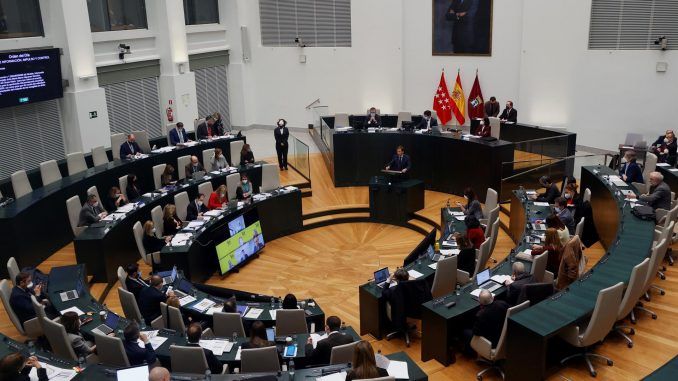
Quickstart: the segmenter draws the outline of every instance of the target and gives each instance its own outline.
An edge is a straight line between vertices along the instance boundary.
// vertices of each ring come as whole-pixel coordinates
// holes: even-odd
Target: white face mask
[[[664,143],[668,143],[669,141],[669,139],[668,138],[664,138]]]
[[[557,207],[554,208],[556,213],[560,213],[561,212],[561,208]]]
[[[622,157],[621,159],[621,163],[623,164],[628,162],[627,158],[626,157]]]
[[[225,193],[221,193],[220,196],[222,198],[223,198],[227,195]]]
[[[151,229],[151,232],[155,234],[156,232],[156,228],[152,228],[154,229]]]
[[[29,282],[26,287],[30,289],[31,288],[33,288],[34,284],[31,280],[30,284]]]
[[[248,180],[247,179],[243,179],[242,182],[243,184],[247,184],[248,182]]]
[[[564,198],[566,199],[570,199],[572,197],[570,193],[565,193]]]
[[[199,207],[203,205],[203,202],[202,201],[198,201],[197,204]]]
[[[99,206],[99,202],[97,202],[99,201],[95,202],[91,205],[94,207],[95,207]]]

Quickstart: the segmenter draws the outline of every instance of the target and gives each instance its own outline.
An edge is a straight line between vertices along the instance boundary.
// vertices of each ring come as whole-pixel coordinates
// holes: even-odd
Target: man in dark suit
[[[499,114],[500,108],[499,104],[496,99],[496,97],[492,96],[489,101],[484,104],[485,116],[488,117],[497,117]]]
[[[452,33],[452,40],[453,48],[455,53],[467,53],[471,52],[474,45],[474,33],[475,15],[477,11],[477,1],[465,0],[452,0],[446,15],[446,20],[453,22]]]
[[[89,194],[87,197],[87,202],[85,203],[80,211],[79,216],[78,226],[88,226],[99,221],[103,218],[108,214],[104,211],[97,198],[95,194]]]
[[[393,155],[392,159],[388,164],[385,169],[387,170],[398,171],[405,173],[409,171],[411,167],[411,164],[409,156],[404,154],[404,146],[398,146],[395,155]]]
[[[366,117],[364,127],[366,128],[370,128],[370,127],[374,128],[382,126],[381,125],[381,119],[375,107],[371,107]]]
[[[305,348],[307,357],[310,358],[309,363],[311,365],[326,365],[330,363],[330,360],[332,349],[336,346],[352,343],[353,339],[350,335],[340,332],[341,320],[336,316],[329,316],[326,321],[325,331],[328,337],[319,341],[314,349],[312,344],[312,340],[309,336]]]
[[[150,283],[150,287],[145,287],[139,292],[138,305],[141,313],[147,325],[150,325],[152,321],[161,315],[161,311],[160,302],[166,302],[167,298],[174,295],[173,291],[168,291],[167,295],[161,291],[163,286],[163,282],[161,277],[157,275],[152,275]]]
[[[492,344],[493,348],[497,346],[503,328],[504,322],[509,305],[505,302],[500,300],[494,300],[492,293],[483,289],[479,295],[479,300],[480,308],[475,317],[475,321],[472,329],[463,331],[467,353],[472,353],[473,351],[470,347],[470,342],[473,335],[482,336],[489,340]]]
[[[279,166],[281,170],[288,170],[288,165],[287,160],[289,131],[286,126],[287,122],[283,119],[279,119],[277,123],[277,127],[274,131],[274,135]]]
[[[141,290],[149,286],[141,277],[138,264],[134,263],[127,266],[126,270],[127,276],[125,280],[125,285],[128,291],[133,294],[138,301]]]
[[[511,101],[507,101],[506,107],[503,111],[500,117],[499,117],[502,122],[507,122],[516,123],[517,121],[517,110],[513,108],[513,102]]]
[[[432,114],[430,110],[425,110],[423,116],[421,120],[418,124],[416,128],[420,130],[425,130],[430,131],[433,127],[437,127],[438,123],[436,119],[432,117]]]
[[[573,235],[575,230],[575,222],[574,217],[572,211],[568,208],[567,204],[567,200],[563,197],[557,197],[554,202],[555,213],[567,228],[570,234]]]
[[[198,217],[203,217],[201,216],[209,210],[204,204],[204,200],[205,198],[204,194],[198,194],[192,203],[188,204],[186,216],[186,221],[192,221],[198,219]]]
[[[190,141],[186,132],[184,126],[182,122],[177,122],[175,128],[169,131],[170,145],[174,146],[181,145],[185,143]]]
[[[157,356],[146,334],[141,333],[136,322],[131,322],[124,330],[124,338],[123,345],[130,364],[132,366],[145,364],[152,365],[157,361]],[[140,347],[138,342],[140,338],[144,344],[144,348]]]
[[[658,209],[671,210],[671,191],[668,185],[663,180],[664,178],[662,174],[658,172],[651,172],[649,176],[650,189],[649,193],[640,195],[638,200],[645,202],[655,210]]]
[[[121,144],[120,149],[120,159],[129,159],[134,157],[143,153],[138,143],[136,143],[134,134],[127,134],[127,141]]]
[[[9,302],[22,326],[27,321],[36,317],[35,311],[32,303],[31,296],[35,296],[37,300],[44,304],[48,303],[46,296],[41,293],[42,283],[34,286],[32,283],[32,278],[30,274],[25,272],[20,272],[15,279],[15,285],[12,290]]]
[[[624,155],[623,164],[620,169],[619,174],[623,181],[630,185],[634,182],[640,183],[644,183],[643,177],[642,170],[637,162],[637,156],[635,151],[631,150],[627,150]]]
[[[199,342],[203,332],[200,323],[192,323],[187,330],[187,346],[194,347],[199,347]],[[203,348],[206,360],[211,373],[214,374],[221,374],[223,367],[221,363],[211,350]]]
[[[200,162],[197,156],[191,156],[191,160],[190,163],[185,166],[185,175],[187,179],[191,179],[193,174],[199,172],[204,171],[204,168]]]
[[[549,204],[553,204],[556,198],[560,196],[561,193],[556,185],[549,176],[543,176],[539,178],[539,182],[546,190],[545,192],[538,195],[536,200],[540,202],[548,202]]]
[[[521,262],[515,262],[512,267],[513,273],[511,278],[504,283],[507,287],[507,293],[506,302],[511,306],[517,305],[518,298],[521,293],[523,289],[526,285],[534,283],[534,277],[530,274],[525,271],[525,265]]]
[[[198,125],[196,132],[196,136],[198,140],[210,139],[216,135],[214,129],[213,131],[214,120],[212,116],[207,116],[204,122]]]

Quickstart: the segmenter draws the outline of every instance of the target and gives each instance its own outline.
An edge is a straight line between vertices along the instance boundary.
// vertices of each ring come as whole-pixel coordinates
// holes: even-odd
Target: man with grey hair
[[[671,210],[671,191],[668,185],[663,180],[663,175],[660,173],[655,171],[650,173],[649,178],[650,188],[648,193],[640,195],[638,200],[645,202],[655,210],[660,209]]]
[[[204,171],[204,167],[203,166],[199,161],[198,157],[194,155],[190,157],[190,161],[185,167],[185,177],[188,179],[192,179],[193,174]]]
[[[529,284],[534,283],[534,277],[529,273],[525,271],[524,263],[518,261],[518,262],[513,263],[512,269],[513,273],[511,279],[505,281],[505,285],[507,286],[507,298],[506,300],[509,305],[512,306],[516,305],[519,297],[524,287]]]
[[[472,330],[464,330],[463,335],[467,354],[471,354],[473,351],[470,347],[470,342],[473,335],[485,337],[492,343],[492,348],[496,347],[502,331],[507,311],[509,306],[506,302],[499,300],[495,300],[493,294],[483,288],[480,293],[478,298],[481,309],[477,312]]]
[[[81,227],[90,225],[100,221],[101,219],[106,217],[107,213],[100,204],[95,194],[88,194],[86,203],[82,207],[79,214],[78,226]]]
[[[150,372],[149,377],[149,381],[170,381],[171,377],[169,372],[166,368],[158,366],[159,367],[154,367]]]

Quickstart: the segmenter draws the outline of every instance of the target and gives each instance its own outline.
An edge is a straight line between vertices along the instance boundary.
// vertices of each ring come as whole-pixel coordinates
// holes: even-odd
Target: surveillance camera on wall
[[[666,36],[659,36],[654,42],[655,45],[660,45],[661,50],[667,50],[668,44],[668,40]]]
[[[118,53],[120,61],[121,60],[123,60],[126,54],[131,54],[131,50],[130,46],[123,43],[122,43],[118,45],[119,50]]]
[[[302,48],[307,46],[303,41],[301,37],[296,37],[294,40],[294,41],[297,45],[297,46]]]

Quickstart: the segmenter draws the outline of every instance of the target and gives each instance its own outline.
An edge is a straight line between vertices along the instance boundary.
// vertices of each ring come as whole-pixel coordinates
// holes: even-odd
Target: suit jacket
[[[181,129],[181,136],[179,132],[176,128],[174,128],[169,131],[170,145],[176,146],[174,145],[180,144],[180,136],[184,137],[182,138],[184,143],[188,141],[189,139],[185,129]]]
[[[353,339],[351,336],[342,332],[332,332],[328,337],[318,342],[316,348],[313,348],[312,344],[306,344],[306,354],[310,359],[308,364],[315,365],[326,365],[330,363],[330,360],[332,349],[336,346],[352,343]]]
[[[197,126],[196,135],[197,139],[206,139],[211,136],[216,136],[215,132],[214,127],[215,126],[209,127],[206,122],[204,122]]]
[[[199,207],[197,205],[195,201],[194,201],[190,203],[189,204],[187,208],[186,219],[188,221],[192,221],[197,219],[199,214],[202,213],[206,213],[208,210],[206,206],[204,204]]]
[[[129,361],[131,366],[146,364],[153,364],[156,362],[157,358],[156,354],[150,342],[143,347],[145,348],[141,348],[136,340],[133,341],[123,340],[123,345]]]
[[[98,215],[104,211],[101,205],[94,206],[88,205],[90,204],[85,204],[82,208],[79,214],[79,219],[78,226],[88,226],[101,220]]]
[[[370,119],[371,118],[369,114],[367,114],[365,118],[364,126],[365,128],[372,127],[377,127],[381,126],[381,118],[379,114],[375,114],[375,122],[371,122]]]
[[[525,273],[517,277],[514,282],[509,285],[507,289],[507,293],[506,302],[511,306],[516,305],[519,297],[523,289],[526,285],[534,283],[534,278],[530,273]]]
[[[472,248],[461,249],[457,257],[457,262],[458,260],[457,267],[458,269],[466,272],[470,275],[472,275],[475,269],[476,252],[476,248],[470,247]]]
[[[126,141],[120,145],[120,155],[121,159],[124,159],[131,155],[133,156],[134,155],[138,153],[143,153],[140,147],[137,142],[130,143]]]
[[[668,162],[672,165],[676,165],[676,158],[678,147],[678,141],[674,137],[673,141],[668,144],[664,142],[665,135],[661,135],[652,145],[656,148],[654,152],[658,157],[658,163]],[[668,150],[668,154],[663,153],[666,148]]]
[[[211,373],[214,374],[221,374],[223,367],[221,363],[211,350],[203,348],[206,360]],[[199,347],[199,344],[193,343],[187,343],[187,346],[192,347]]]
[[[191,179],[193,174],[193,173],[197,172],[204,171],[204,169],[203,165],[199,162],[198,161],[198,165],[195,167],[190,163],[185,166],[185,172],[186,178]]]
[[[478,136],[483,137],[487,137],[491,136],[491,126],[489,125],[484,125],[483,127],[479,126],[477,130],[475,135]]]
[[[643,195],[639,196],[640,200],[645,202],[655,210],[659,208],[667,210],[671,210],[671,191],[669,186],[663,181],[655,187],[650,187],[650,191],[648,195]]]
[[[488,117],[496,117],[499,115],[500,107],[498,101],[493,104],[489,101],[485,102],[484,106],[485,116]]]
[[[426,129],[429,127],[427,122],[425,118],[422,118],[420,122],[417,124],[416,128],[421,130],[422,129]],[[439,125],[436,119],[432,117],[431,116],[430,123],[430,127],[432,128]]]
[[[68,333],[67,335],[73,349],[77,357],[87,357],[93,351],[91,346],[86,342],[81,334]]]
[[[180,230],[177,226],[177,221],[181,224],[181,220],[176,215],[172,218],[168,219],[163,219],[163,233],[166,235],[175,235]]]
[[[506,302],[499,300],[494,300],[491,304],[481,307],[480,311],[477,313],[475,322],[473,328],[473,334],[475,335],[484,337],[492,343],[492,348],[496,347],[502,331],[507,311],[509,306]]]
[[[287,127],[283,127],[282,132],[279,127],[276,127],[274,131],[274,136],[276,144],[276,147],[281,147],[286,146],[288,141],[289,135],[289,131]]]
[[[514,108],[510,109],[510,110],[505,108],[499,118],[502,120],[507,120],[505,121],[516,123],[517,121],[517,110]]]
[[[557,215],[563,223],[567,228],[570,234],[574,234],[575,227],[575,223],[573,215],[569,208],[566,207],[561,210],[560,211]]]
[[[642,171],[639,165],[634,161],[632,162],[628,162],[623,165],[620,170],[619,173],[620,176],[626,175],[627,178],[626,181],[627,184],[632,184],[633,182],[642,183],[644,182],[643,179]]]
[[[537,201],[544,202],[548,202],[549,204],[553,204],[556,198],[560,196],[561,192],[560,191],[555,183],[552,183],[550,187],[545,192],[541,194],[537,197]]]
[[[161,315],[160,302],[166,302],[167,296],[159,290],[153,287],[145,287],[139,292],[138,305],[141,313],[144,318],[147,325],[150,325],[152,321]]]
[[[126,285],[128,291],[132,293],[138,301],[139,299],[139,295],[142,289],[148,287],[148,283],[147,285],[143,280],[139,279],[133,279],[129,277],[127,277],[125,281],[125,285]]]
[[[390,170],[399,171],[403,171],[401,170],[406,169],[409,171],[411,168],[411,162],[409,157],[407,154],[403,154],[403,156],[401,160],[398,155],[394,154],[391,161],[389,162],[387,166],[390,167]]]
[[[13,375],[8,375],[2,374],[3,378],[1,379],[4,381],[31,381],[29,374],[33,368],[26,366],[20,372]],[[37,369],[38,381],[49,381],[46,368],[42,367]]]
[[[36,317],[31,298],[34,293],[30,288],[25,290],[16,286],[12,289],[9,302],[22,326],[26,321]],[[37,297],[38,301],[44,300],[45,296],[41,294],[41,296]]]

